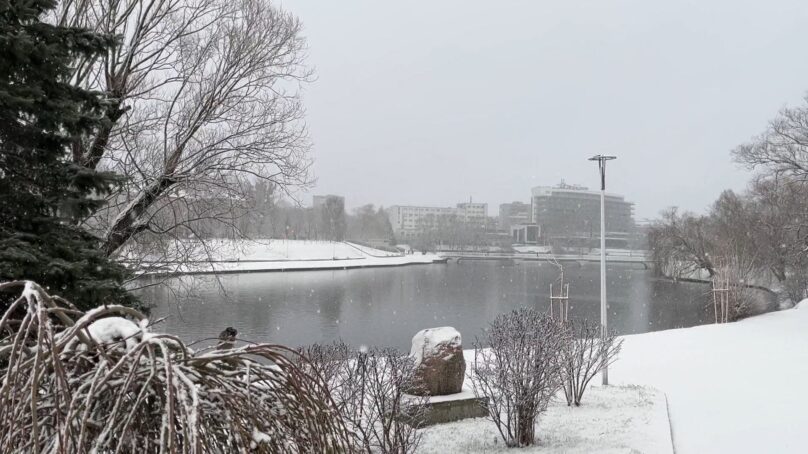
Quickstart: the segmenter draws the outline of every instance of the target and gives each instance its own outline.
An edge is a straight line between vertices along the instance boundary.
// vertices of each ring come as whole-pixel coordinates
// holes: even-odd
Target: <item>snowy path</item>
[[[678,454],[701,453],[775,453],[808,452],[808,319],[808,302],[803,302],[800,308],[762,315],[735,323],[656,332],[626,337],[622,354],[610,371],[610,378],[615,383],[650,385],[667,393],[673,429],[674,443]]]

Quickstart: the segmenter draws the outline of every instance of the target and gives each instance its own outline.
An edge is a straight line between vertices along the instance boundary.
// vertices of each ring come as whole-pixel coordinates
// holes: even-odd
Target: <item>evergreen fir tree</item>
[[[106,303],[133,304],[135,300],[122,285],[127,273],[123,267],[107,258],[101,248],[100,241],[79,226],[77,222],[99,207],[114,181],[114,175],[88,169],[72,162],[69,156],[70,145],[84,136],[100,123],[103,97],[98,93],[81,89],[70,84],[71,65],[80,57],[93,57],[113,45],[113,39],[82,29],[56,26],[42,22],[43,14],[56,6],[52,0],[0,0],[0,281],[19,279],[33,280],[84,309]]]

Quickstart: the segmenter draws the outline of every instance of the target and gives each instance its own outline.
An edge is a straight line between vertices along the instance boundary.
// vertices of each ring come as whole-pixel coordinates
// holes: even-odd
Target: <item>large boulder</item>
[[[415,373],[416,389],[412,390],[413,394],[434,396],[452,394],[461,392],[466,368],[463,352],[460,333],[453,327],[428,328],[419,332],[413,337],[410,356],[414,358],[416,368]]]

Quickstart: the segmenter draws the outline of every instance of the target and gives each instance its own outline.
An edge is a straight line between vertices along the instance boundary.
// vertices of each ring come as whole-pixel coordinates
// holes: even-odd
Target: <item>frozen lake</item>
[[[195,283],[195,296],[179,295],[165,289],[149,289],[142,292],[143,299],[154,304],[153,317],[168,317],[157,330],[175,333],[187,341],[216,336],[228,325],[237,328],[240,338],[251,341],[279,343],[291,346],[342,339],[349,344],[390,346],[408,350],[412,336],[420,329],[448,325],[460,330],[467,348],[486,325],[499,314],[524,305],[545,311],[549,306],[550,283],[558,278],[558,269],[550,263],[524,262],[509,265],[498,262],[469,262],[350,270],[252,273],[222,275],[218,283],[212,276],[182,277]],[[652,272],[635,265],[608,265],[607,270],[609,306],[609,326],[621,335],[692,326],[713,321],[708,286],[694,283],[677,283],[653,278]],[[565,276],[570,283],[570,317],[599,320],[599,263],[565,265]]]

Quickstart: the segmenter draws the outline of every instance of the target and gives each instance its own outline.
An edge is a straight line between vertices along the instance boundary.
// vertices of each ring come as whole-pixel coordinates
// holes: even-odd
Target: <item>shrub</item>
[[[173,335],[149,333],[145,317],[134,309],[121,306],[102,307],[83,313],[58,297],[52,297],[31,281],[0,284],[0,293],[23,289],[0,320],[0,452],[128,452],[242,452],[265,453],[288,452],[351,452],[353,440],[321,379],[308,375],[298,365],[306,361],[284,347],[261,344],[197,354]]]
[[[414,360],[394,349],[384,348],[374,348],[357,351],[339,341],[328,345],[313,344],[300,350],[302,356],[311,359],[306,366],[325,379],[339,411],[351,432],[358,436],[363,452],[398,453],[415,452],[422,435],[416,429],[424,419],[426,410],[425,404],[426,398],[405,394],[416,386],[414,378]]]
[[[561,371],[567,405],[580,406],[581,400],[589,383],[602,369],[615,361],[622,345],[622,340],[617,340],[613,333],[607,333],[606,337],[601,337],[601,326],[597,323],[584,320],[579,322],[571,322],[566,325],[570,333],[569,339],[561,351],[562,367]]]
[[[495,424],[507,446],[525,446],[535,443],[535,423],[539,415],[546,410],[548,404],[561,387],[561,363],[559,353],[567,341],[568,333],[564,327],[548,315],[530,309],[522,308],[497,317],[488,328],[482,341],[475,342],[475,354],[471,376],[474,393],[488,398],[489,417]]]

